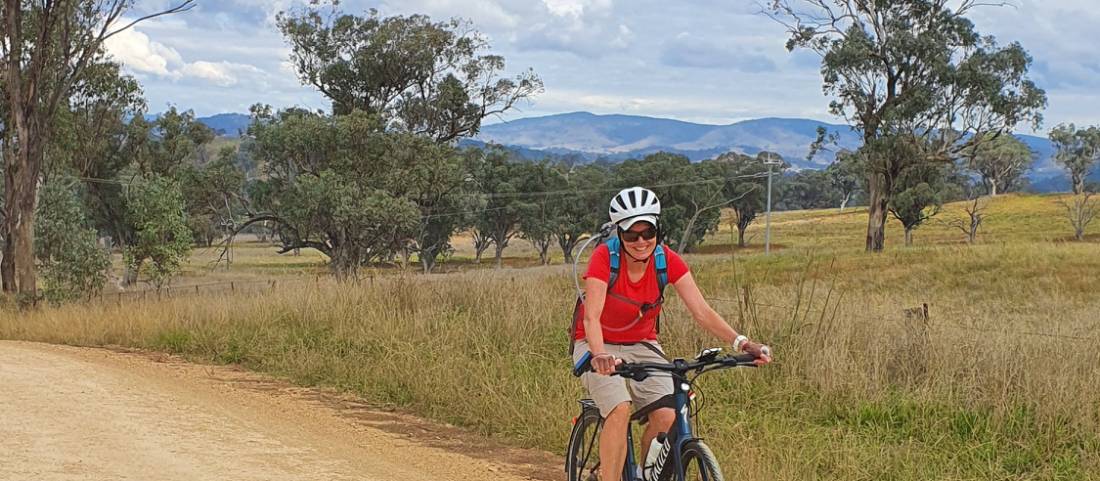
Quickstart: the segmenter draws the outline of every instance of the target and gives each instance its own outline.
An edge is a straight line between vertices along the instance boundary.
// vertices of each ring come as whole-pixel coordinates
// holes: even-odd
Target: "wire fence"
[[[317,275],[292,278],[285,278],[254,280],[238,280],[182,285],[169,285],[159,289],[153,288],[114,291],[101,293],[92,300],[97,302],[123,304],[121,303],[152,301],[188,297],[198,297],[227,296],[252,293],[257,294],[274,291],[282,288],[312,286],[319,288],[321,284],[328,281],[329,277]],[[382,280],[371,274],[352,281],[372,287]]]
[[[1100,336],[1088,336],[1021,330],[996,329],[965,325],[958,321],[943,317],[936,317],[935,326],[956,330],[985,334],[1003,334],[1007,335],[1049,338],[1082,342],[1100,342]],[[819,313],[831,306],[820,306],[817,310],[811,305],[799,307],[762,303],[751,299],[746,307],[745,300],[724,298],[708,297],[708,302],[733,303],[751,310],[759,307],[782,310],[794,315],[807,315],[812,312]],[[921,312],[916,316],[923,316],[922,321],[931,323],[932,319],[927,303],[923,303],[921,308],[900,309],[899,313],[903,317],[909,312]],[[881,322],[887,319],[883,317],[854,313],[845,313],[846,317],[854,318],[866,322]]]

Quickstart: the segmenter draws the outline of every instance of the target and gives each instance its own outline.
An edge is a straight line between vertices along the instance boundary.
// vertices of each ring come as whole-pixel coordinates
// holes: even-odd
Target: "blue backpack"
[[[659,291],[658,298],[652,302],[642,303],[611,292],[612,287],[619,277],[621,266],[621,241],[617,236],[613,236],[605,242],[609,252],[610,274],[607,289],[607,295],[632,305],[639,307],[640,312],[635,322],[621,329],[623,330],[629,329],[642,319],[647,312],[662,305],[664,300],[663,293],[668,282],[667,261],[663,245],[658,243],[653,254],[658,282]],[[584,301],[583,297],[578,296],[569,330],[570,353],[572,356],[574,340],[578,323],[583,321],[580,317],[581,310],[580,308]],[[656,329],[659,334],[660,320],[659,315],[656,321]]]

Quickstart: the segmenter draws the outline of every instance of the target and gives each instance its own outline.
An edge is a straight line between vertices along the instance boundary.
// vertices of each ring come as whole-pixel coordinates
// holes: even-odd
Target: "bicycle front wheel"
[[[585,409],[574,425],[567,450],[566,463],[567,481],[596,481],[599,467],[599,446],[598,442],[602,420],[598,411],[594,409]]]
[[[682,461],[684,469],[684,481],[723,481],[724,479],[719,466],[713,454],[707,446],[700,440],[691,441],[686,444],[682,453]]]

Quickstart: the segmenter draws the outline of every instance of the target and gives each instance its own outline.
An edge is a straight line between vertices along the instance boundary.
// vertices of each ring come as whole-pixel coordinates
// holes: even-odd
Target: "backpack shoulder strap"
[[[663,292],[668,282],[667,262],[665,250],[659,243],[654,252],[655,268],[658,279],[659,291],[663,297]]]
[[[612,237],[604,243],[607,247],[609,252],[610,274],[608,284],[608,291],[615,284],[620,272],[620,240],[616,237]]]

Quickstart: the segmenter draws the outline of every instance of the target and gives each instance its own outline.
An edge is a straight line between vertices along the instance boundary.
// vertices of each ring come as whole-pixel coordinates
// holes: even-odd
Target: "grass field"
[[[736,328],[775,346],[778,361],[766,369],[718,373],[700,382],[706,402],[701,431],[722,462],[727,478],[876,480],[961,479],[1100,479],[1100,348],[1100,241],[1100,225],[1093,225],[1087,242],[1069,242],[1072,233],[1055,196],[1007,196],[993,200],[977,245],[966,245],[960,232],[934,222],[916,231],[914,248],[901,248],[901,232],[892,221],[885,254],[863,253],[866,210],[789,212],[772,217],[774,255],[761,255],[762,225],[751,228],[752,248],[731,249],[729,230],[717,231],[688,262],[708,299]],[[185,279],[203,283],[218,275],[264,280],[275,275],[309,279],[302,287],[276,287],[259,294],[220,293],[195,302],[195,296],[144,302],[101,303],[0,316],[0,337],[85,345],[126,345],[178,353],[203,362],[234,363],[310,385],[332,386],[354,392],[368,400],[513,440],[516,444],[562,452],[581,389],[567,372],[565,328],[571,307],[572,280],[567,266],[468,270],[429,276],[382,273],[375,282],[343,285],[315,276],[324,269],[320,259],[304,252],[297,258],[274,257],[249,244],[228,273],[203,273],[199,253]],[[695,328],[675,298],[667,306],[662,336],[672,355],[686,356],[714,343]],[[530,258],[508,250],[511,265],[527,265]],[[958,214],[962,206],[952,204],[940,218]],[[473,257],[459,245],[456,258]]]

